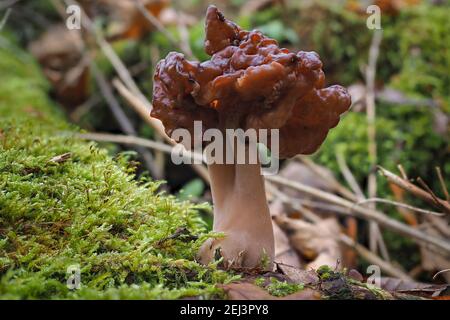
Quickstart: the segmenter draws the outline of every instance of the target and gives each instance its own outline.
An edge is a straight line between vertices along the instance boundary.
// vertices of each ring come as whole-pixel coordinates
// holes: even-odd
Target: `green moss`
[[[450,41],[450,22],[448,18],[448,6],[444,7],[425,5],[416,6],[407,11],[403,12],[395,28],[399,36],[399,50],[398,55],[404,58],[400,72],[393,79],[392,83],[395,87],[419,98],[433,98],[440,104],[445,112],[450,112],[450,98],[448,90],[450,86],[450,77],[448,71],[450,68],[450,55],[448,44]]]
[[[321,280],[328,280],[332,279],[333,276],[339,273],[335,273],[328,265],[321,265],[316,271],[317,274]]]
[[[79,130],[66,123],[61,113],[48,100],[46,95],[47,85],[34,61],[20,50],[11,45],[2,45],[0,51],[0,292],[0,298],[61,298],[104,299],[117,298],[142,299],[167,298],[172,299],[199,295],[205,298],[222,297],[222,292],[214,284],[229,282],[237,277],[218,269],[213,265],[204,267],[194,261],[196,250],[207,237],[205,226],[197,211],[206,205],[196,206],[171,196],[157,193],[158,182],[133,176],[134,166],[128,162],[127,153],[113,158],[94,144],[78,140],[72,135]],[[81,290],[69,290],[66,285],[70,265],[79,265],[81,273]],[[62,162],[48,161],[54,157],[70,152],[70,157]],[[191,236],[172,237],[181,228]]]
[[[274,296],[278,297],[282,297],[300,291],[304,289],[304,285],[295,283],[289,283],[285,281],[279,281],[278,279],[271,277],[269,282],[267,285],[267,278],[261,277],[255,280],[255,284],[265,289],[269,293]]]

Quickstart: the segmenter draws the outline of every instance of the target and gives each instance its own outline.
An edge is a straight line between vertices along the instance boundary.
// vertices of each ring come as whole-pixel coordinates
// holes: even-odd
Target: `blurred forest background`
[[[210,2],[219,7],[227,17],[246,29],[258,29],[290,50],[316,51],[323,61],[327,84],[340,84],[347,87],[352,95],[353,105],[316,154],[283,161],[279,180],[269,181],[267,189],[277,242],[277,261],[298,268],[317,268],[324,264],[358,270],[366,277],[366,266],[381,263],[383,274],[407,281],[450,283],[450,272],[435,273],[450,269],[449,246],[450,241],[449,212],[450,163],[449,159],[450,71],[450,3],[444,0],[350,0],[328,1],[288,0],[158,0],[137,2],[133,0],[78,0],[88,18],[82,17],[82,32],[68,30],[65,25],[66,6],[74,2],[57,0],[27,1],[0,1],[1,17],[8,6],[12,9],[0,35],[0,59],[6,59],[4,47],[23,47],[35,57],[50,86],[50,96],[68,121],[84,129],[79,138],[96,141],[113,156],[124,155],[131,161],[128,168],[142,179],[151,178],[168,182],[157,186],[160,190],[198,205],[212,200],[207,180],[199,171],[188,165],[177,166],[171,163],[166,143],[151,122],[145,108],[152,95],[152,77],[156,63],[171,51],[181,52],[191,59],[203,61],[210,58],[203,51],[205,10]],[[352,205],[339,204],[289,186],[289,181],[337,196]],[[370,14],[365,10],[370,3],[381,7],[381,30],[369,30],[365,24]],[[355,204],[382,213],[381,220],[372,220],[369,213],[354,213]],[[210,206],[197,210],[210,227],[212,218]],[[441,245],[433,248],[436,238]]]

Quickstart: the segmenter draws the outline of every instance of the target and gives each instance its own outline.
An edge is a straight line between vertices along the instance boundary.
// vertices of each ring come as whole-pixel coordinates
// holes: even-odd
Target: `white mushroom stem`
[[[265,193],[264,181],[259,163],[253,164],[210,164],[208,167],[210,175],[214,209],[214,218],[213,231],[224,233],[224,238],[207,241],[200,250],[199,255],[200,261],[206,263],[214,259],[216,250],[220,248],[220,253],[223,257],[226,265],[233,267],[242,267],[249,268],[262,267],[271,270],[274,256],[274,239],[271,219]]]

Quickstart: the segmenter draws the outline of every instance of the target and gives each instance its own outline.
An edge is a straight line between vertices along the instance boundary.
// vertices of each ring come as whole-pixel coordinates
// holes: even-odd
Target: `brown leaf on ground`
[[[450,285],[442,284],[437,285],[435,284],[429,284],[412,281],[403,280],[389,277],[382,277],[380,285],[382,289],[392,292],[405,293],[426,297],[437,296]]]
[[[281,273],[285,275],[293,282],[299,284],[312,285],[316,285],[319,281],[319,279],[315,271],[311,270],[301,270],[292,266],[285,264],[281,263],[277,263],[277,268]]]
[[[228,299],[233,300],[320,300],[321,296],[319,292],[312,289],[306,288],[300,291],[284,297],[276,297],[271,295],[266,291],[256,285],[246,282],[238,282],[230,284],[220,285],[220,287],[228,294]]]
[[[363,282],[364,280],[364,279],[360,272],[354,269],[350,269],[348,273],[348,277],[360,282]]]
[[[323,265],[336,266],[337,262],[342,260],[342,252],[337,237],[340,232],[340,228],[338,223],[335,218],[325,219],[315,224],[296,219],[292,219],[284,216],[275,216],[274,219],[282,229],[286,230],[289,236],[291,244],[302,256],[311,261],[306,267],[306,269],[316,269]]]
[[[280,227],[275,223],[273,223],[273,227],[275,244],[275,256],[274,260],[278,263],[281,263],[293,266],[299,268],[301,265],[299,257],[294,249],[291,245],[288,237]]]
[[[275,262],[286,264],[295,267],[302,266],[306,269],[317,268],[324,264],[332,266],[335,266],[338,260],[343,261],[343,251],[334,237],[340,233],[340,227],[335,218],[330,219],[326,219],[322,222],[317,224],[313,224],[294,218],[302,216],[302,212],[294,212],[290,206],[284,204],[282,200],[274,198],[270,205],[270,211],[274,221],[274,227],[276,254]],[[297,181],[316,188],[329,192],[333,192],[328,179],[334,179],[332,172],[323,167],[317,166],[316,169],[322,172],[320,175],[308,166],[301,163],[292,161],[288,163],[286,167],[281,170],[280,175],[292,181]],[[280,191],[292,198],[305,201],[305,207],[312,198],[295,190],[281,187]],[[316,208],[313,210],[318,216],[325,217],[329,216],[329,212]],[[351,250],[349,250],[347,257],[346,262],[351,262]],[[295,259],[294,252],[297,253],[298,259]],[[277,225],[284,231],[281,233]],[[304,260],[310,261],[309,265]]]

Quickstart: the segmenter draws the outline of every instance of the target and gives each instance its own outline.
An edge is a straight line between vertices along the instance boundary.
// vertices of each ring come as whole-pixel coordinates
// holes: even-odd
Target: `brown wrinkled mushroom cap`
[[[314,52],[302,52],[294,53],[284,48],[279,48],[277,41],[266,37],[259,31],[245,31],[232,22],[225,19],[215,6],[211,6],[207,9],[205,51],[212,56],[211,60],[200,63],[186,60],[182,54],[173,52],[158,63],[154,78],[153,105],[152,116],[162,121],[169,137],[174,129],[181,128],[193,130],[194,120],[203,121],[203,130],[211,128],[280,129],[280,147],[279,154],[281,158],[290,157],[299,154],[312,154],[322,144],[329,130],[337,125],[341,114],[349,108],[351,101],[346,89],[337,85],[324,88],[325,78],[319,56]]]

